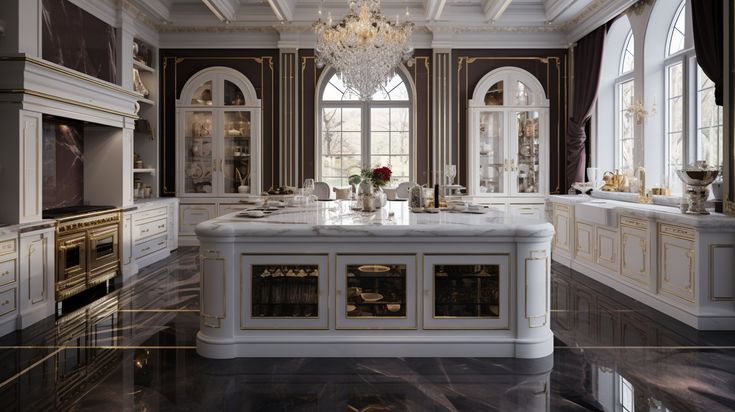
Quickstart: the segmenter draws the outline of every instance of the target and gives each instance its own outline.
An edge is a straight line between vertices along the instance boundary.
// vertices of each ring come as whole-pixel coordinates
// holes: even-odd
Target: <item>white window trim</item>
[[[635,46],[635,37],[631,28],[623,41],[621,52],[619,53],[618,72],[620,74],[613,83],[614,103],[614,130],[615,150],[613,163],[616,169],[622,168],[622,131],[620,126],[622,121],[621,99],[620,90],[620,86],[624,83],[631,81],[635,82],[635,52],[634,55],[634,65],[631,71],[623,73],[622,69],[627,48],[629,41],[632,41]],[[633,99],[635,102],[635,84],[633,84]],[[635,146],[635,128],[634,131],[633,140]]]
[[[379,101],[342,100],[338,101],[321,99],[330,80],[336,71],[332,68],[325,69],[319,79],[315,99],[315,133],[314,137],[315,151],[315,180],[323,181],[322,170],[322,147],[321,143],[322,125],[322,112],[324,108],[361,108],[361,169],[370,168],[369,160],[371,156],[370,149],[370,122],[370,108],[409,108],[409,182],[416,182],[416,171],[417,149],[415,105],[416,97],[415,85],[404,67],[400,66],[396,72],[402,79],[408,91],[409,100],[395,101],[388,100]]]

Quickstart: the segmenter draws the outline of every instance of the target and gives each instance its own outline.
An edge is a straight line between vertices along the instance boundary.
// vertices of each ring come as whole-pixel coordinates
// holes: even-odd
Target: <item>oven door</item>
[[[89,247],[89,281],[90,285],[102,282],[117,275],[119,267],[119,225],[115,224],[93,229],[88,231]]]
[[[87,269],[86,238],[85,232],[61,236],[57,239],[56,246],[57,261],[56,278],[56,296],[62,299],[85,288]]]

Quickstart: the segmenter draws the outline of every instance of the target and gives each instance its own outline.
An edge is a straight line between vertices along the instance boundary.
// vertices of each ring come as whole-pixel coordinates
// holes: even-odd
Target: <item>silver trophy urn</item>
[[[716,167],[709,166],[706,161],[697,161],[692,164],[676,171],[678,176],[686,185],[687,207],[683,212],[687,214],[691,214],[706,215],[710,213],[705,210],[705,203],[709,194],[708,186],[717,178],[719,171]]]

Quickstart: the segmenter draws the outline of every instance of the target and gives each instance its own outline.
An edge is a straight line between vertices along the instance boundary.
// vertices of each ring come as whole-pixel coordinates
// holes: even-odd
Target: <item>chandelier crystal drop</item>
[[[335,68],[345,86],[355,91],[364,100],[368,100],[382,83],[382,86],[394,76],[396,68],[403,62],[410,62],[413,50],[409,40],[414,25],[409,21],[399,24],[397,17],[395,22],[391,22],[381,13],[379,0],[352,0],[349,7],[351,11],[338,23],[333,25],[330,16],[326,22],[319,19],[313,26],[317,36],[316,52],[318,66],[330,65]]]

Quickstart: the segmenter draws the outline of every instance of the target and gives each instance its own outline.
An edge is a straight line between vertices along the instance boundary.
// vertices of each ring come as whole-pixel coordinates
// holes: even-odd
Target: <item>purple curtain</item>
[[[573,103],[570,107],[570,116],[565,136],[566,148],[566,184],[568,189],[575,182],[584,182],[586,161],[586,144],[587,136],[585,132],[585,124],[589,120],[593,106],[597,97],[602,59],[607,27],[603,25],[577,42],[574,53]]]
[[[697,60],[703,71],[715,85],[715,99],[717,105],[723,106],[723,28],[724,0],[697,0],[691,2],[692,9],[693,33]]]

